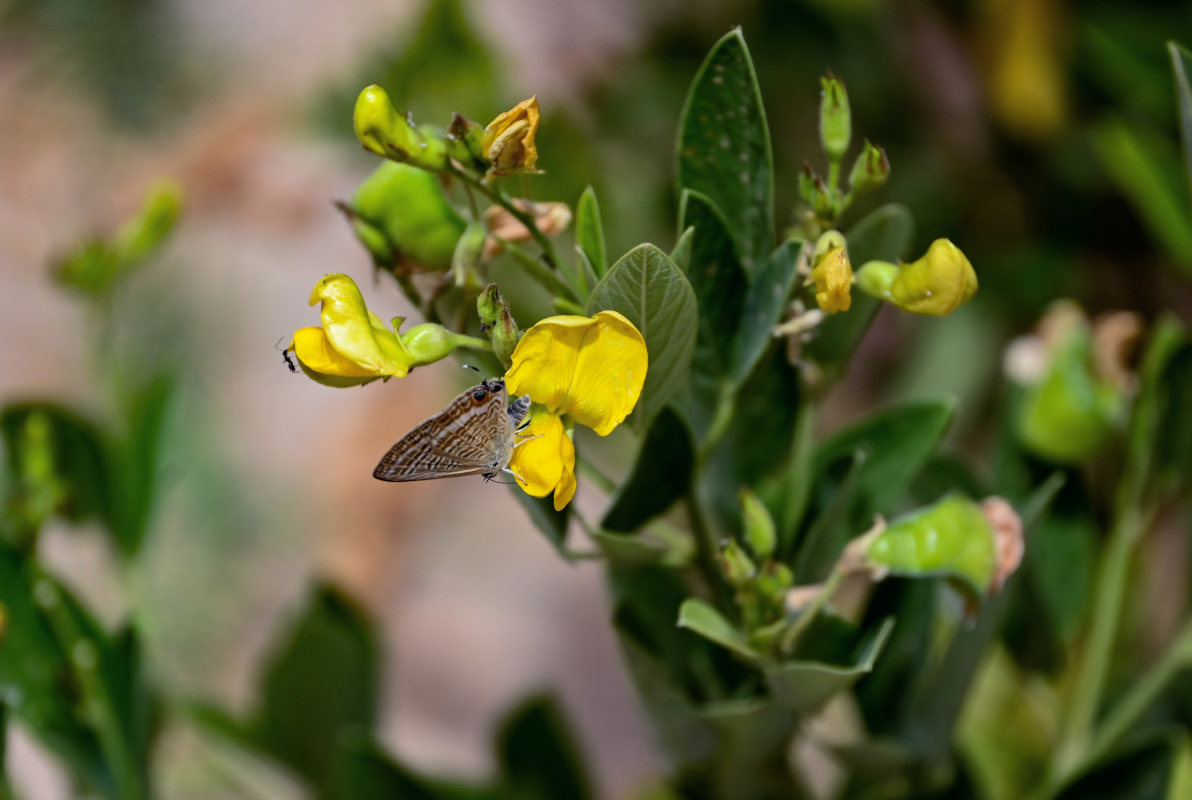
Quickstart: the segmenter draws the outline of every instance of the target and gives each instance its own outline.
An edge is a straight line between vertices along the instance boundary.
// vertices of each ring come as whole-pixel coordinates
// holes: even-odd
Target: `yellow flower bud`
[[[481,144],[483,155],[493,164],[490,170],[493,175],[502,176],[524,171],[535,171],[538,155],[535,140],[540,121],[540,115],[537,98],[533,96],[495,118],[485,129]]]
[[[448,167],[446,143],[441,136],[429,135],[427,130],[416,130],[407,119],[398,113],[384,89],[375,84],[363,89],[358,97],[353,116],[354,130],[363,147],[372,152],[395,161],[406,163],[431,171],[441,171]]]
[[[917,261],[902,265],[889,290],[889,299],[901,308],[912,313],[940,316],[949,315],[966,302],[974,295],[978,287],[977,277],[971,264],[963,252],[947,239],[937,239],[932,244],[925,255]]]
[[[816,301],[821,310],[829,314],[848,310],[851,305],[850,291],[853,275],[846,248],[841,245],[832,247],[820,256],[810,276],[816,287]]]

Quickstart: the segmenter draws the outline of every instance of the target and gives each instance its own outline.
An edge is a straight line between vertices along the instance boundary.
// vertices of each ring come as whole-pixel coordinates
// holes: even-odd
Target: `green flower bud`
[[[750,489],[741,489],[740,499],[744,521],[744,538],[750,549],[759,560],[765,562],[773,555],[776,544],[776,534],[775,525],[768,511],[759,498]]]
[[[426,323],[415,326],[400,336],[401,343],[411,358],[411,367],[435,362],[449,355],[458,347],[468,347],[486,350],[490,349],[489,344],[477,338],[455,333],[440,325],[432,323]],[[393,321],[395,332],[399,326],[401,319]]]
[[[477,309],[482,329],[488,333],[493,346],[493,352],[507,369],[512,366],[512,354],[521,336],[519,329],[511,314],[507,300],[500,292],[496,284],[492,283],[477,297]]]
[[[95,240],[87,242],[61,260],[53,269],[54,278],[60,283],[91,294],[100,294],[108,290],[120,276],[129,272],[162,245],[175,226],[182,208],[182,192],[178,184],[172,181],[159,181],[150,187],[139,211],[121,226],[109,241]]]
[[[839,162],[847,151],[851,137],[851,116],[847,94],[843,82],[830,72],[821,79],[820,130],[821,143],[830,161]]]
[[[756,588],[759,594],[772,604],[780,606],[784,603],[788,591],[793,585],[793,573],[787,565],[779,562],[772,562],[767,564],[755,581]]]
[[[464,220],[449,203],[437,176],[412,166],[386,160],[358,188],[349,204],[340,205],[347,215],[357,236],[373,256],[377,266],[386,269],[444,271],[451,266],[456,246],[466,227]]]
[[[755,577],[757,573],[757,567],[744,550],[735,540],[727,539],[722,545],[719,561],[726,580],[734,587],[741,588],[749,584]]]
[[[890,165],[884,150],[865,140],[864,147],[855,162],[849,177],[849,187],[852,192],[859,195],[875,190],[884,184],[889,176]]]
[[[489,163],[484,154],[482,143],[484,130],[482,126],[456,113],[446,132],[446,142],[449,156],[461,165],[482,173],[488,169]]]
[[[418,130],[405,118],[398,113],[384,89],[374,84],[362,90],[357,100],[353,116],[354,130],[363,147],[369,151],[398,162],[407,163],[432,171],[440,171],[447,168],[446,143],[439,137],[428,137]]]

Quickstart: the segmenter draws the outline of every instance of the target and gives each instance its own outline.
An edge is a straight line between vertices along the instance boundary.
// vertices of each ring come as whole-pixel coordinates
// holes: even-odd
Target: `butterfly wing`
[[[499,471],[507,462],[512,429],[506,410],[503,382],[495,381],[471,389],[457,397],[443,412],[423,422],[401,438],[383,457],[374,471],[374,477],[381,480],[399,482],[488,474]],[[485,392],[479,401],[481,388]]]

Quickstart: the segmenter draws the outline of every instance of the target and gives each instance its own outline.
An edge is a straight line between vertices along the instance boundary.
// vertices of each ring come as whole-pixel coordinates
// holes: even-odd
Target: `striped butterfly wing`
[[[402,482],[474,475],[485,475],[500,471],[506,466],[512,448],[513,428],[505,403],[506,395],[503,380],[485,382],[461,394],[443,412],[426,420],[401,438],[383,457],[374,471],[374,477],[384,481]]]

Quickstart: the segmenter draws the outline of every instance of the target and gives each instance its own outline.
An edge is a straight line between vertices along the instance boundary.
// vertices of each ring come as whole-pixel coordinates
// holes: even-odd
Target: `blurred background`
[[[574,202],[589,183],[597,189],[613,256],[647,239],[668,249],[674,240],[673,145],[686,90],[707,49],[732,25],[742,26],[756,63],[775,151],[777,220],[794,223],[800,162],[817,154],[818,75],[833,69],[849,86],[855,134],[887,148],[891,181],[851,215],[892,199],[907,204],[916,218],[916,255],[937,237],[948,236],[967,252],[982,282],[975,301],[944,322],[883,311],[823,414],[826,429],[892,400],[948,392],[961,397],[955,449],[980,455],[999,394],[1001,349],[1058,297],[1074,297],[1092,312],[1133,308],[1149,319],[1164,308],[1192,320],[1192,227],[1165,39],[1192,43],[1192,3],[1034,0],[758,0],[754,2],[583,0],[368,0],[235,3],[227,0],[0,0],[0,399],[53,398],[102,416],[120,380],[97,365],[115,360],[127,376],[171,366],[180,383],[167,426],[162,492],[141,560],[124,568],[95,531],[60,525],[42,546],[48,560],[111,624],[133,612],[145,632],[155,680],[176,695],[208,697],[236,710],[250,705],[262,653],[317,579],[332,579],[378,619],[385,653],[383,741],[407,762],[427,772],[486,776],[494,722],[529,691],[555,691],[575,727],[602,797],[619,797],[647,783],[660,765],[612,639],[598,566],[563,563],[504,488],[470,479],[393,486],[370,479],[375,460],[406,430],[441,407],[469,380],[445,362],[383,385],[334,391],[289,373],[275,344],[318,319],[306,296],[323,273],[347,272],[382,317],[412,313],[391,280],[373,280],[370,260],[334,207],[377,165],[351,134],[351,107],[359,88],[376,81],[421,122],[446,123],[454,110],[482,122],[534,93],[544,109],[534,199]],[[110,323],[50,279],[50,263],[81,240],[118,226],[157,177],[174,177],[185,192],[184,217],[165,249],[123,286]],[[283,798],[296,790],[190,730],[170,730],[160,753],[165,798],[234,798],[245,781]],[[7,758],[23,798],[66,798],[71,789],[49,758],[20,730]]]

